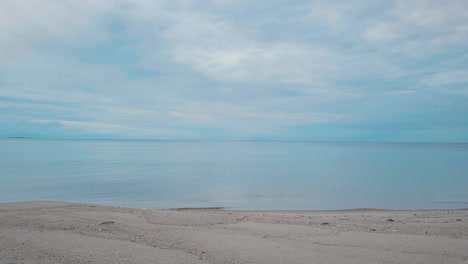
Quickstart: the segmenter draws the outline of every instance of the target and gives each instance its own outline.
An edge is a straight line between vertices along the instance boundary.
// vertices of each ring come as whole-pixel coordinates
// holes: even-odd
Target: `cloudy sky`
[[[52,138],[118,138],[228,140],[280,140],[468,142],[468,0],[368,0],[364,1],[238,0],[1,0],[0,8],[0,137],[17,136]]]

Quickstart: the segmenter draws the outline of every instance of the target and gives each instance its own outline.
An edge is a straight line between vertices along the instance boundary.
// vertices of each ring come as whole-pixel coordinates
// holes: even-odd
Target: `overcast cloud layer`
[[[219,139],[384,141],[468,142],[468,0],[454,0],[281,1],[227,0],[196,1],[184,0],[1,0],[0,8],[0,136],[15,136],[81,138]]]

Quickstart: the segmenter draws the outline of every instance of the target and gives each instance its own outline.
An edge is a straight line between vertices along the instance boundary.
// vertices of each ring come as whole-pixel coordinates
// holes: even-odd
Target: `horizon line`
[[[92,140],[96,141],[100,140],[119,141],[188,141],[211,142],[298,142],[321,143],[379,143],[412,144],[468,144],[468,142],[448,142],[426,141],[362,141],[358,140],[354,141],[344,140],[343,141],[337,140],[280,140],[264,139],[266,140],[258,139],[171,139],[131,138],[73,138],[37,137],[9,136],[11,137],[0,137],[0,139],[24,139],[47,140]]]

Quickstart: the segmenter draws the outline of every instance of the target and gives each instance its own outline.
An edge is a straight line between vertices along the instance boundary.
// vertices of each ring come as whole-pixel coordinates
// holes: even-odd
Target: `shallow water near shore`
[[[219,141],[162,141],[140,140],[50,140],[28,139],[0,139],[0,202],[36,200],[57,200],[137,207],[158,208],[193,207],[223,207],[237,209],[275,209],[308,210],[368,208],[403,209],[448,209],[468,207],[468,144],[398,143],[342,143],[318,142]]]

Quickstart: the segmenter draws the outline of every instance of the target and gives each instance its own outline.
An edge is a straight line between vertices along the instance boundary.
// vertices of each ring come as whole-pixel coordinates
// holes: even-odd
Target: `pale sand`
[[[0,203],[0,263],[144,263],[344,263],[348,264],[357,263],[468,263],[468,210],[430,211],[396,211],[362,210],[313,212],[295,211],[243,211],[205,210],[146,210],[55,202]]]

